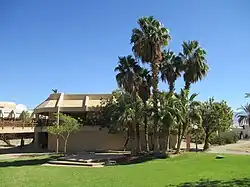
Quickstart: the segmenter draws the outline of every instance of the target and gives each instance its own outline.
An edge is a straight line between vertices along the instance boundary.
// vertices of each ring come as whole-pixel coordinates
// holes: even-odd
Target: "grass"
[[[250,186],[250,157],[241,155],[242,156],[226,155],[224,159],[215,159],[215,154],[193,153],[185,154],[174,158],[155,160],[139,164],[113,166],[101,168],[57,167],[44,166],[38,165],[48,160],[44,157],[28,158],[24,158],[16,160],[0,161],[0,181],[1,187],[41,187],[45,186],[56,187],[112,187],[165,187],[170,185],[175,186],[190,186],[200,184],[200,186]],[[188,181],[191,184],[185,185]]]

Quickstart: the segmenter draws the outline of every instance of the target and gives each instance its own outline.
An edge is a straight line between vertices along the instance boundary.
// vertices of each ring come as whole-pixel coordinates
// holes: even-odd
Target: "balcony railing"
[[[5,119],[4,120],[0,120],[0,128],[3,127],[1,128],[8,127],[36,127],[36,126],[39,127],[44,127],[48,126],[53,125],[54,121],[55,122],[54,120],[42,119],[37,120],[39,121],[33,120],[27,122],[20,120],[16,120],[10,119],[12,120]]]
[[[34,120],[27,122],[25,122],[21,120],[9,120],[3,119],[5,120],[1,120],[0,123],[0,127],[4,128],[5,127],[14,127],[12,128],[17,127],[34,127],[36,126],[36,122]]]

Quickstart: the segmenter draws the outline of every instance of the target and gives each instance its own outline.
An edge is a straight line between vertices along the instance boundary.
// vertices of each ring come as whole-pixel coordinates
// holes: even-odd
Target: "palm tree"
[[[110,99],[108,99],[104,105],[103,109],[103,113],[105,117],[106,117],[109,124],[109,129],[115,132],[116,131],[126,131],[127,136],[124,145],[124,150],[126,150],[128,144],[130,141],[130,145],[132,145],[131,150],[132,154],[135,154],[135,147],[139,145],[135,145],[135,120],[140,121],[141,116],[139,116],[136,110],[136,109],[135,105],[138,103],[135,103],[130,93],[127,92],[123,90],[120,90],[112,94],[114,96]]]
[[[245,93],[245,98],[249,98],[250,97],[250,93]]]
[[[179,118],[178,125],[178,135],[177,148],[176,153],[179,153],[181,144],[181,142],[185,134],[187,129],[194,119],[200,118],[198,108],[196,111],[196,107],[200,105],[200,103],[196,101],[194,101],[195,97],[197,97],[198,94],[195,93],[193,94],[189,97],[189,91],[185,89],[183,90],[181,90],[180,94],[176,94],[176,96],[180,101],[178,106],[177,106],[181,112],[181,118]]]
[[[187,42],[183,42],[182,46],[183,50],[182,53],[179,54],[180,59],[181,58],[183,65],[184,77],[185,85],[185,89],[188,90],[190,89],[190,85],[193,83],[195,83],[200,80],[201,80],[206,76],[209,69],[209,68],[206,61],[206,51],[200,47],[199,42],[197,41],[189,41]]]
[[[150,86],[151,88],[151,76],[148,70],[144,68],[141,68],[141,70],[139,74],[140,80],[139,90],[138,94],[141,99],[143,102],[144,107],[143,108],[144,123],[145,141],[145,149],[148,153],[149,149],[149,143],[148,126],[148,109],[147,102],[149,99],[151,95]]]
[[[236,114],[236,116],[238,120],[239,124],[248,124],[250,127],[250,104],[247,103],[247,104],[243,106],[238,110],[242,110]]]
[[[122,57],[118,57],[119,59],[118,65],[115,69],[115,72],[119,72],[118,73],[116,76],[116,80],[118,84],[118,86],[134,96],[134,95],[136,92],[136,84],[135,86],[136,73],[140,71],[141,68],[136,60],[130,55]]]
[[[166,28],[157,20],[152,16],[148,17],[143,17],[138,20],[138,23],[140,28],[135,28],[132,30],[131,43],[133,45],[132,49],[136,57],[140,58],[143,63],[150,63],[152,72],[152,80],[153,94],[155,118],[154,120],[155,126],[155,134],[157,133],[158,115],[157,116],[158,110],[157,111],[158,95],[158,80],[159,68],[159,64],[162,59],[162,48],[163,48],[168,45],[168,41],[170,40],[169,30]]]
[[[161,93],[159,98],[160,102],[159,113],[161,124],[164,126],[162,127],[166,133],[165,145],[164,146],[167,152],[169,148],[169,142],[170,130],[172,126],[178,122],[178,119],[182,118],[182,114],[180,109],[178,108],[179,102],[180,100],[175,97],[175,95],[173,95],[170,93],[162,92],[164,93]]]
[[[173,94],[175,90],[175,82],[177,79],[177,78],[181,76],[182,64],[182,63],[181,59],[177,56],[172,51],[168,50],[163,52],[163,57],[162,62],[160,66],[161,76],[162,81],[165,82],[167,81],[169,86],[169,90],[170,94]]]
[[[141,68],[136,60],[130,55],[126,57],[119,57],[119,60],[118,65],[115,69],[115,71],[118,71],[118,74],[116,75],[116,79],[119,87],[123,89],[131,95],[135,104],[136,105],[132,105],[135,107],[135,114],[139,114],[138,101],[138,94],[140,78],[139,75]],[[136,125],[137,146],[137,151],[139,152],[141,151],[140,134],[140,129],[138,119],[136,116],[135,118],[133,118]]]

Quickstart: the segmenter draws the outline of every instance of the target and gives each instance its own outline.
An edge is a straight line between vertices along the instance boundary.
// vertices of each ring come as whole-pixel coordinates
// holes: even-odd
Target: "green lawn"
[[[215,155],[211,154],[196,153],[192,153],[173,158],[162,160],[155,160],[139,164],[129,165],[113,166],[101,168],[87,168],[55,167],[35,165],[35,162],[31,163],[23,160],[0,161],[0,187],[40,187],[44,186],[65,187],[126,187],[132,186],[139,187],[164,187],[170,185],[176,186],[177,185],[181,186],[185,182],[196,182],[202,179],[209,180],[210,185],[214,180],[224,181],[224,185],[233,186],[232,180],[235,179],[239,180],[234,182],[238,186],[250,186],[250,179],[246,179],[250,176],[250,156],[238,156],[228,155],[223,159],[219,160],[215,159]],[[215,181],[216,185],[217,186],[221,186]],[[44,159],[44,157],[39,157],[39,159]],[[31,164],[24,166],[21,166],[25,164]]]

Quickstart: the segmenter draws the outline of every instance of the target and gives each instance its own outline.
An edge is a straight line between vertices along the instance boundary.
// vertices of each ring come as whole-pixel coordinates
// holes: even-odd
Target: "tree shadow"
[[[30,143],[30,144],[22,146],[23,147],[19,146],[13,147],[8,147],[0,148],[0,154],[6,154],[21,153],[39,153],[48,152],[48,150],[44,149],[35,149],[33,143]]]
[[[150,153],[133,156],[129,156],[119,159],[121,160],[116,160],[116,165],[125,165],[138,164],[154,160],[159,159],[164,159],[169,158],[169,155],[165,153],[155,152],[154,153]]]
[[[13,167],[30,166],[41,165],[46,163],[50,160],[52,159],[56,159],[60,156],[53,156],[55,155],[45,158],[40,159],[42,158],[33,159],[17,160],[12,161],[6,160],[0,161],[0,167]]]
[[[215,180],[201,179],[200,181],[192,182],[188,182],[177,185],[168,185],[165,187],[249,187],[250,185],[250,178],[244,178],[240,179],[235,179],[228,181]]]

